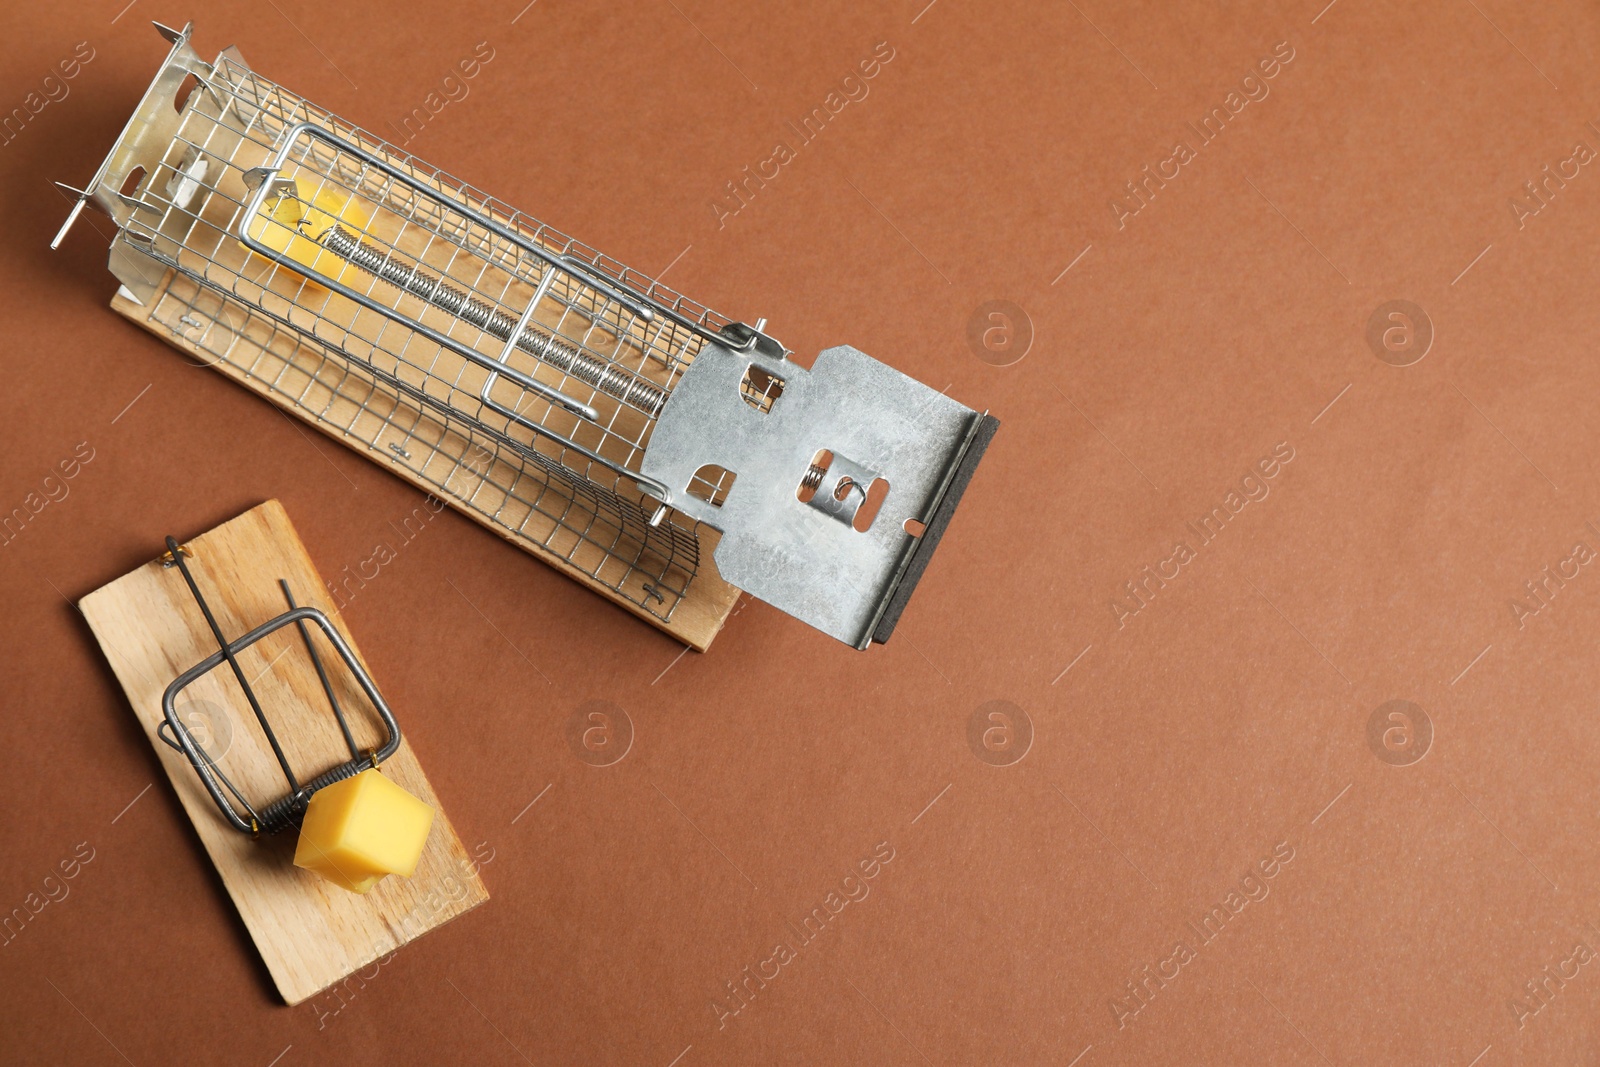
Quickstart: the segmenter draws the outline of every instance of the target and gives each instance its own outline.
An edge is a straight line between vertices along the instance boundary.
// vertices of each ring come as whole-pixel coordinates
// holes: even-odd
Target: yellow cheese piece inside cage
[[[286,192],[265,201],[248,229],[250,237],[304,267],[354,288],[364,289],[369,278],[362,271],[322,245],[321,239],[333,226],[340,226],[357,236],[361,236],[371,219],[371,213],[361,200],[345,196],[342,191],[319,181],[314,188],[310,182],[294,179],[295,192],[292,196]]]

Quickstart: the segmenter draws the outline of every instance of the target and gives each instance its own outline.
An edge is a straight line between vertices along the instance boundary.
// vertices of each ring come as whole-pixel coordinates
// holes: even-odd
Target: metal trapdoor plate
[[[854,647],[865,648],[874,638],[919,545],[905,522],[930,523],[960,470],[964,478],[979,456],[966,454],[990,419],[847,345],[823,350],[810,371],[779,357],[708,345],[688,368],[663,409],[642,462],[641,473],[670,487],[672,507],[723,532],[713,557],[724,580]],[[697,472],[711,464],[735,475],[719,506],[686,491]],[[741,388],[752,368],[780,381],[782,389],[766,411],[746,399]],[[881,477],[889,489],[869,527],[858,531],[853,524],[873,484]],[[824,473],[813,465],[824,449],[833,456]],[[802,500],[802,482],[813,494]]]

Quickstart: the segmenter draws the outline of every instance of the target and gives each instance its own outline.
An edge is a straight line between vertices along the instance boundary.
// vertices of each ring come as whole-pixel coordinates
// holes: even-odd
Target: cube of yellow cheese
[[[372,768],[316,791],[309,800],[295,852],[295,865],[315,872],[345,889],[364,894],[389,873],[409,877],[415,870],[435,815],[432,808]]]

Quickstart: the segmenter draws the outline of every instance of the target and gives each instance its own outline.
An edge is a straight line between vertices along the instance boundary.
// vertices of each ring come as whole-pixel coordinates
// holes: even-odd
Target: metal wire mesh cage
[[[706,647],[741,587],[860,647],[887,633],[920,569],[919,548],[931,549],[996,423],[848,349],[828,350],[809,374],[757,328],[720,316],[323,110],[252,71],[233,48],[206,64],[190,46],[190,31],[158,27],[173,48],[119,140],[55,240],[59,244],[86,201],[104,208],[118,224],[109,265],[124,286],[113,306],[168,339],[697,647]],[[904,520],[873,535],[857,521],[879,481],[904,517],[941,528],[918,538]],[[844,611],[821,609],[806,583],[844,583]],[[836,352],[841,364],[866,359],[868,375],[824,374],[823,360]],[[862,440],[861,427],[888,415],[894,432]],[[689,373],[714,355],[718,373]]]

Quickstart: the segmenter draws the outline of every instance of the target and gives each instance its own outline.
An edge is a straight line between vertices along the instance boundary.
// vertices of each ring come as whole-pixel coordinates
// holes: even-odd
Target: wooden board
[[[408,708],[393,709],[402,731],[402,745],[381,767],[385,775],[435,808],[437,815],[415,874],[409,879],[390,876],[365,896],[350,893],[291,863],[296,835],[292,830],[256,842],[228,825],[187,759],[157,738],[163,691],[177,675],[218,648],[180,572],[155,560],[82,598],[81,607],[285,1001],[295,1005],[489,897],[405,737]],[[357,648],[280,503],[273,499],[187,543],[189,567],[224,633],[231,639],[287,610],[278,580],[286,579],[298,603],[324,610],[353,649]],[[302,782],[348,758],[348,752],[297,627],[287,626],[256,643],[237,657],[292,766]],[[179,696],[176,708],[236,786],[258,808],[288,792],[280,768],[236,680],[225,666],[198,680]],[[365,750],[382,741],[382,725],[335,652],[322,640],[318,648],[358,744]]]
[[[119,291],[111,301],[112,309],[194,359],[202,362],[418,488],[435,495],[487,529],[697,651],[705,652],[735,606],[741,591],[722,579],[711,556],[720,535],[709,527],[699,530],[700,568],[667,621],[614,592],[589,572],[606,566],[589,543],[563,543],[561,531],[551,530],[547,518],[497,487],[517,482],[519,459],[489,451],[459,435],[425,409],[387,415],[369,444],[350,432],[349,427],[366,417],[384,400],[348,366],[335,366],[311,346],[284,343],[283,331],[256,333],[256,324],[236,312],[234,345],[254,346],[248,358],[221,359],[203,343],[185,335],[187,311],[201,297],[196,283],[170,272],[146,307]],[[419,438],[427,441],[433,461],[420,470],[394,449],[411,450]],[[296,384],[294,390],[275,386],[288,376]],[[299,400],[315,388],[316,404]],[[551,540],[561,551],[544,547]]]

